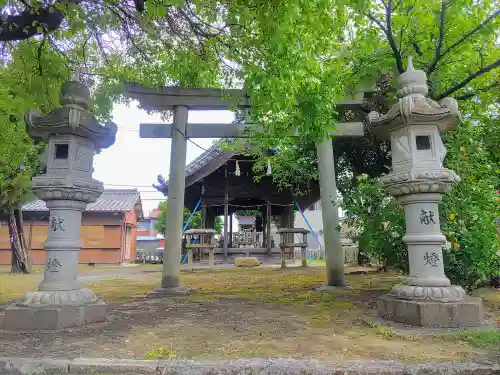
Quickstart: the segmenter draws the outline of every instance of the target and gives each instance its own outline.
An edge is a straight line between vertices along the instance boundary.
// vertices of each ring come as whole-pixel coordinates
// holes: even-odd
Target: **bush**
[[[408,273],[408,263],[407,250],[402,240],[405,231],[404,214],[403,208],[393,199],[376,179],[370,178],[366,175],[360,175],[357,180],[357,186],[348,197],[345,197],[342,205],[345,211],[346,223],[353,231],[348,235],[358,243],[359,252],[358,257],[369,259],[375,259],[385,267],[393,268],[404,273]]]
[[[497,253],[498,246],[495,221],[497,215],[495,210],[496,198],[492,187],[486,179],[472,184],[464,182],[455,187],[451,194],[445,196],[440,207],[441,230],[450,243],[443,250],[445,273],[452,283],[460,285],[469,290],[476,288],[489,280],[491,276],[500,274],[500,257]],[[405,232],[403,208],[387,192],[378,181],[364,175],[359,177],[357,187],[349,197],[344,200],[343,205],[346,215],[346,223],[353,229],[352,238],[358,241],[360,250],[364,255],[376,258],[385,266],[393,268],[404,273],[408,272],[407,250],[402,238]]]
[[[460,285],[469,291],[490,281],[491,277],[500,275],[500,257],[498,253],[499,245],[496,230],[496,218],[500,216],[500,196],[496,190],[500,188],[500,166],[498,162],[497,147],[489,145],[492,129],[498,129],[491,122],[477,123],[462,122],[457,130],[445,134],[444,140],[448,152],[444,166],[455,171],[462,180],[449,194],[445,194],[439,208],[442,233],[447,237],[448,243],[443,250],[445,273],[452,283]],[[407,252],[401,237],[405,234],[403,208],[392,198],[378,181],[363,175],[358,178],[356,187],[351,195],[344,200],[343,206],[346,211],[347,223],[354,228],[355,239],[359,241],[360,250],[380,260],[383,264],[407,273]]]

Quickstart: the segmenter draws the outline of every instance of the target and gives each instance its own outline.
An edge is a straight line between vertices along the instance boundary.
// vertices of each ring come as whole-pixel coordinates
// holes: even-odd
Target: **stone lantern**
[[[93,168],[93,157],[96,150],[110,147],[114,142],[117,129],[115,123],[109,122],[103,127],[90,112],[90,91],[84,84],[76,81],[70,81],[62,84],[60,96],[61,107],[44,116],[37,111],[29,111],[25,117],[28,133],[34,138],[46,142],[46,174],[33,177],[32,188],[35,195],[45,202],[49,210],[48,237],[44,244],[46,252],[46,262],[43,282],[39,283],[38,291],[25,293],[24,301],[10,305],[5,312],[5,329],[52,329],[72,326],[88,322],[105,321],[106,304],[98,299],[90,289],[82,287],[77,279],[77,272],[79,252],[82,245],[80,234],[82,214],[88,204],[96,201],[103,191],[103,183],[92,178]]]
[[[396,285],[389,294],[381,297],[378,304],[379,315],[386,319],[407,324],[431,327],[446,327],[477,326],[482,322],[482,304],[480,299],[469,297],[462,287],[452,285],[444,272],[442,248],[446,241],[445,236],[441,233],[438,206],[443,194],[450,192],[454,184],[461,181],[455,172],[442,166],[446,151],[439,133],[455,128],[459,119],[458,103],[452,98],[442,99],[439,103],[427,97],[428,91],[426,72],[414,69],[409,57],[407,71],[399,76],[397,83],[398,101],[385,116],[373,111],[368,116],[369,122],[374,132],[383,138],[391,140],[392,160],[392,172],[380,178],[391,195],[404,205],[406,228],[406,235],[402,238],[408,248],[409,268],[409,276],[403,284]]]

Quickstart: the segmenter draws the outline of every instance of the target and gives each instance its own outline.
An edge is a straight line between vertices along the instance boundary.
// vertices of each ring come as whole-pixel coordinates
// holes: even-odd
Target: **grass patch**
[[[371,326],[371,331],[381,338],[388,340],[402,340],[415,341],[419,341],[419,337],[418,337],[397,332],[393,328],[379,324],[375,324]]]
[[[496,330],[466,330],[461,332],[445,335],[445,339],[466,342],[475,347],[494,351],[498,351],[500,347],[500,331]]]
[[[37,290],[38,285],[42,279],[42,276],[38,274],[31,274],[27,275],[19,274],[0,274],[0,304],[5,304],[13,300],[21,299],[25,292]]]
[[[116,304],[113,308],[116,320],[108,328],[115,331],[106,336],[87,336],[73,342],[71,337],[62,339],[60,346],[79,355],[83,352],[96,356],[104,353],[107,357],[134,358],[236,358],[249,356],[311,358],[326,360],[373,359],[412,361],[427,360],[431,361],[468,360],[489,350],[495,352],[500,345],[498,332],[470,331],[444,336],[414,336],[396,331],[383,325],[366,326],[364,319],[374,297],[401,281],[401,277],[393,274],[346,275],[346,281],[354,289],[328,293],[315,292],[315,288],[325,283],[327,273],[323,267],[308,267],[283,270],[267,268],[240,269],[234,268],[210,271],[181,272],[181,284],[194,290],[192,295],[156,301],[149,306],[147,302],[119,305],[130,301],[135,297],[142,296],[159,286],[160,272],[141,272],[83,283],[104,300]],[[24,275],[0,275],[0,302],[22,296],[25,291],[35,290],[42,278],[42,274]],[[498,294],[483,292],[486,306],[498,306]]]
[[[113,303],[122,302],[137,297],[142,297],[149,292],[153,290],[154,287],[158,286],[156,281],[136,281],[128,279],[123,279],[115,278],[96,283],[82,283],[87,287],[91,289],[101,298],[108,302],[115,302]]]
[[[168,349],[166,349],[162,347],[159,347],[147,353],[144,357],[145,360],[168,359],[171,359],[176,358],[176,355],[172,348]]]

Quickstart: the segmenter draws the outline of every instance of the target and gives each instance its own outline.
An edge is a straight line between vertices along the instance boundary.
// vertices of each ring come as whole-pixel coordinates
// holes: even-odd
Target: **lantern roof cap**
[[[412,58],[409,56],[408,61],[407,70],[398,77],[397,84],[398,101],[393,106],[386,114],[381,114],[375,111],[368,113],[368,122],[375,134],[379,135],[387,139],[391,130],[398,128],[405,125],[437,125],[440,131],[443,132],[456,127],[460,116],[457,103],[455,99],[449,97],[442,99],[438,102],[426,96],[428,93],[427,76],[425,72],[414,68]]]
[[[100,125],[96,117],[89,111],[91,103],[90,92],[86,85],[77,81],[67,81],[61,86],[60,93],[60,103],[62,107],[57,108],[46,115],[42,115],[39,110],[29,110],[25,115],[25,121],[28,133],[34,138],[41,139],[46,141],[51,135],[58,135],[71,134],[90,139],[94,141],[98,149],[110,147],[115,141],[117,129],[116,124],[111,121],[107,121],[104,126]]]

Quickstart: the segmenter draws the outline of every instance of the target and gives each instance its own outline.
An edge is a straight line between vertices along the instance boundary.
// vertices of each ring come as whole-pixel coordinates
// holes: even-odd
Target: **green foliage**
[[[144,357],[145,360],[168,359],[171,359],[176,357],[176,356],[175,352],[171,349],[166,349],[162,347],[157,347],[159,348],[154,349],[147,353]]]
[[[321,85],[344,86],[344,93],[358,85],[365,87],[374,82],[383,81],[384,85],[378,85],[374,100],[369,100],[364,111],[375,110],[385,113],[396,95],[395,77],[404,70],[407,56],[413,55],[415,67],[425,70],[428,74],[431,98],[439,99],[445,96],[454,96],[463,103],[474,99],[483,110],[474,109],[469,115],[480,116],[484,120],[498,109],[498,100],[500,92],[500,49],[498,38],[500,19],[497,2],[490,0],[483,0],[473,3],[468,0],[449,1],[429,0],[376,1],[351,2],[347,11],[351,21],[348,25],[337,21],[337,29],[345,29],[341,45],[329,50],[333,55],[338,54],[342,59],[344,71],[339,80],[333,83],[324,75],[312,75]],[[363,172],[374,178],[388,170],[383,166],[388,163],[385,153],[369,136],[362,139],[334,139],[338,186],[342,193],[348,193],[355,184],[355,177]],[[275,181],[286,188],[298,186],[297,181],[317,174],[315,163],[296,173],[297,160],[304,156],[298,153],[289,160],[275,160],[272,173],[276,175]],[[280,136],[264,140],[257,138],[257,143],[280,145],[286,128],[292,129],[294,120],[298,122],[300,131],[304,120],[283,115],[280,122],[289,121],[288,125],[280,125]],[[488,148],[497,154],[499,132],[492,130]],[[311,139],[311,132],[322,133],[305,119],[308,132],[304,137],[299,130],[301,138]],[[333,110],[330,127],[340,119]],[[265,173],[266,158],[262,156],[260,172]],[[325,99],[319,93],[308,91],[308,97],[318,96],[321,100]],[[305,110],[302,115],[314,120],[314,108],[312,117]],[[350,48],[350,53],[345,53],[346,48]],[[298,145],[304,141],[297,139]],[[296,72],[287,69],[292,75]]]
[[[361,175],[357,179],[356,189],[344,198],[342,205],[346,217],[345,222],[352,230],[351,236],[359,244],[359,254],[366,258],[378,260],[381,264],[405,273],[408,273],[408,263],[407,250],[402,240],[405,231],[404,214],[402,207],[397,204],[378,181],[365,175]]]
[[[443,336],[448,339],[454,340],[458,340],[467,342],[473,346],[480,348],[491,350],[497,350],[500,346],[500,331],[496,330],[466,330],[461,332],[450,334]]]
[[[160,233],[165,234],[167,227],[167,221],[168,205],[167,201],[164,201],[159,204],[158,209],[160,209],[160,213],[155,224],[155,229]],[[186,230],[191,229],[198,228],[202,228],[202,223],[200,211],[198,211],[192,217]],[[215,229],[219,235],[222,231],[222,219],[216,216]],[[184,210],[183,227],[187,222],[192,213],[186,208]]]
[[[473,126],[465,121],[456,131],[448,133],[446,141],[448,152],[445,164],[448,168],[455,170],[462,180],[452,191],[449,195],[445,195],[440,206],[441,228],[443,233],[452,245],[444,251],[446,273],[453,283],[458,283],[470,288],[476,287],[481,283],[488,280],[490,276],[500,274],[500,256],[496,254],[500,246],[496,237],[496,217],[500,216],[500,208],[498,196],[495,191],[495,187],[499,186],[500,176],[496,171],[500,167],[490,158],[490,154],[484,147],[485,141],[483,137],[484,125]]]
[[[38,67],[35,63],[35,59],[31,58],[36,52],[41,43],[35,42],[27,42],[21,44],[12,56],[12,63],[1,67],[0,82],[0,210],[7,212],[20,206],[30,197],[30,179],[39,169],[39,155],[44,145],[35,145],[25,130],[24,114],[27,109],[39,108],[45,111],[52,109],[57,100],[60,81],[57,76],[59,72],[55,68],[61,64],[56,55],[50,55],[53,63],[47,69],[47,77],[37,77]]]
[[[484,125],[463,122],[456,131],[447,133],[445,144],[448,150],[445,166],[456,171],[462,180],[450,193],[444,196],[440,208],[440,219],[442,232],[451,244],[443,250],[445,269],[446,274],[454,284],[458,284],[470,290],[488,281],[491,276],[500,274],[500,257],[497,253],[499,245],[496,236],[496,217],[500,216],[499,199],[494,187],[499,185],[498,165],[491,160],[489,151],[484,146]],[[404,234],[404,213],[378,181],[362,176],[358,181],[357,187],[352,194],[344,199],[344,207],[346,211],[347,223],[354,228],[354,235],[359,241],[361,251],[377,258],[387,265],[406,272],[406,251],[401,239]]]
[[[254,156],[261,156],[254,165],[253,169],[256,174],[255,180],[259,181],[262,177],[266,175],[268,167],[270,161],[273,181],[279,189],[292,191],[295,196],[309,194],[310,182],[319,179],[317,167],[317,162],[316,149],[313,143],[300,144],[291,138],[284,138],[278,143],[279,152],[270,157],[262,157],[268,146],[266,143],[256,145],[253,149]]]

